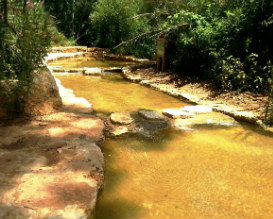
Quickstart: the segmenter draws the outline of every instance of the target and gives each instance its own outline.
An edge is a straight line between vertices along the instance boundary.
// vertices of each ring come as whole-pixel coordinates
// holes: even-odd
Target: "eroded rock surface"
[[[62,111],[43,116],[37,117],[31,121],[19,122],[8,126],[0,125],[0,219],[24,219],[28,218],[35,219],[46,219],[50,218],[67,219],[77,219],[92,218],[98,192],[103,182],[103,155],[100,148],[104,140],[103,132],[104,126],[103,122],[91,114],[92,109],[92,105],[75,96],[72,91],[64,88],[58,82],[64,106]],[[78,100],[83,104],[76,104],[79,102],[69,102],[68,98],[74,98],[75,101]]]
[[[22,114],[29,116],[38,116],[48,114],[54,112],[62,107],[62,101],[54,78],[48,69],[43,69],[38,72],[33,72],[34,81],[30,87],[29,92],[26,96],[23,101],[23,105]],[[2,99],[0,95],[0,119],[7,117],[4,108],[6,104],[11,106],[15,103],[12,103],[14,97],[10,96],[6,99]],[[8,91],[12,86],[16,86],[16,83],[8,85],[7,82],[2,82],[7,85],[2,87],[0,82],[0,89],[5,89]]]

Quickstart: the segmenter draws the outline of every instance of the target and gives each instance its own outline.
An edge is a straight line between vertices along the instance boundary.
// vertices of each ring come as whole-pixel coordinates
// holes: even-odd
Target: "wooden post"
[[[166,36],[161,36],[157,38],[157,71],[164,71],[165,69],[165,56],[166,40]]]

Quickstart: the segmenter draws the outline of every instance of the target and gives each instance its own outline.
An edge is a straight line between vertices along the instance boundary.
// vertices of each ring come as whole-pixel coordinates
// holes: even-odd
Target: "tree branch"
[[[5,24],[9,27],[14,34],[18,34],[17,33],[13,26],[10,25],[8,19],[8,0],[3,0],[3,10],[4,14],[3,17],[4,15],[4,20]]]
[[[157,30],[153,30],[151,31],[145,32],[129,40],[122,42],[115,47],[113,48],[115,49],[125,44],[127,44],[135,41],[143,37],[143,36],[159,31]]]

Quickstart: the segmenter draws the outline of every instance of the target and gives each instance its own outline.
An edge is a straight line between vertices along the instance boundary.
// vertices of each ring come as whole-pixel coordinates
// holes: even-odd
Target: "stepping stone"
[[[130,115],[130,113],[128,112],[114,112],[116,113],[112,113],[110,117],[112,123],[120,124],[124,125],[128,125],[132,123],[134,120]]]
[[[123,126],[118,126],[120,127],[115,127],[114,129],[110,131],[110,135],[114,137],[122,136],[129,133],[130,132],[128,128],[129,127]]]
[[[192,113],[185,111],[177,109],[164,109],[162,112],[162,114],[170,118],[180,118],[184,119],[191,118],[193,117],[193,113]]]
[[[139,110],[138,112],[139,116],[140,116],[145,119],[147,120],[154,121],[164,121],[165,119],[165,118],[156,112],[151,110]]]
[[[212,108],[208,106],[202,105],[198,105],[194,106],[186,106],[180,109],[183,111],[186,111],[194,114],[207,113],[208,113],[212,112]]]
[[[217,113],[211,112],[213,113],[205,114],[201,114],[197,115],[192,118],[188,119],[175,119],[175,122],[174,120],[173,125],[177,128],[181,129],[181,127],[185,128],[183,127],[193,128],[197,126],[210,126],[229,127],[233,127],[238,125],[238,124],[233,118],[223,114]]]
[[[100,76],[102,72],[100,68],[89,68],[85,67],[83,71],[83,72],[85,75]]]

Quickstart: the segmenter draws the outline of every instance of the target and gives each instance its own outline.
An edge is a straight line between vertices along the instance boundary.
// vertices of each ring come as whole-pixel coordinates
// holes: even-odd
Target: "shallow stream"
[[[139,136],[129,136],[115,139],[107,138],[103,149],[105,157],[105,186],[98,200],[96,215],[96,219],[215,219],[226,218],[237,219],[273,219],[273,137],[261,132],[250,126],[242,124],[236,127],[199,126],[193,131],[184,131],[169,129],[156,134],[152,139]],[[124,80],[120,74],[110,73],[99,77],[92,77],[79,74],[55,74],[64,87],[72,89],[77,96],[85,98],[92,103],[96,112],[108,115],[113,112],[122,111],[133,111],[141,108],[154,110],[160,112],[165,108],[171,108],[182,107],[186,104],[171,96]]]

